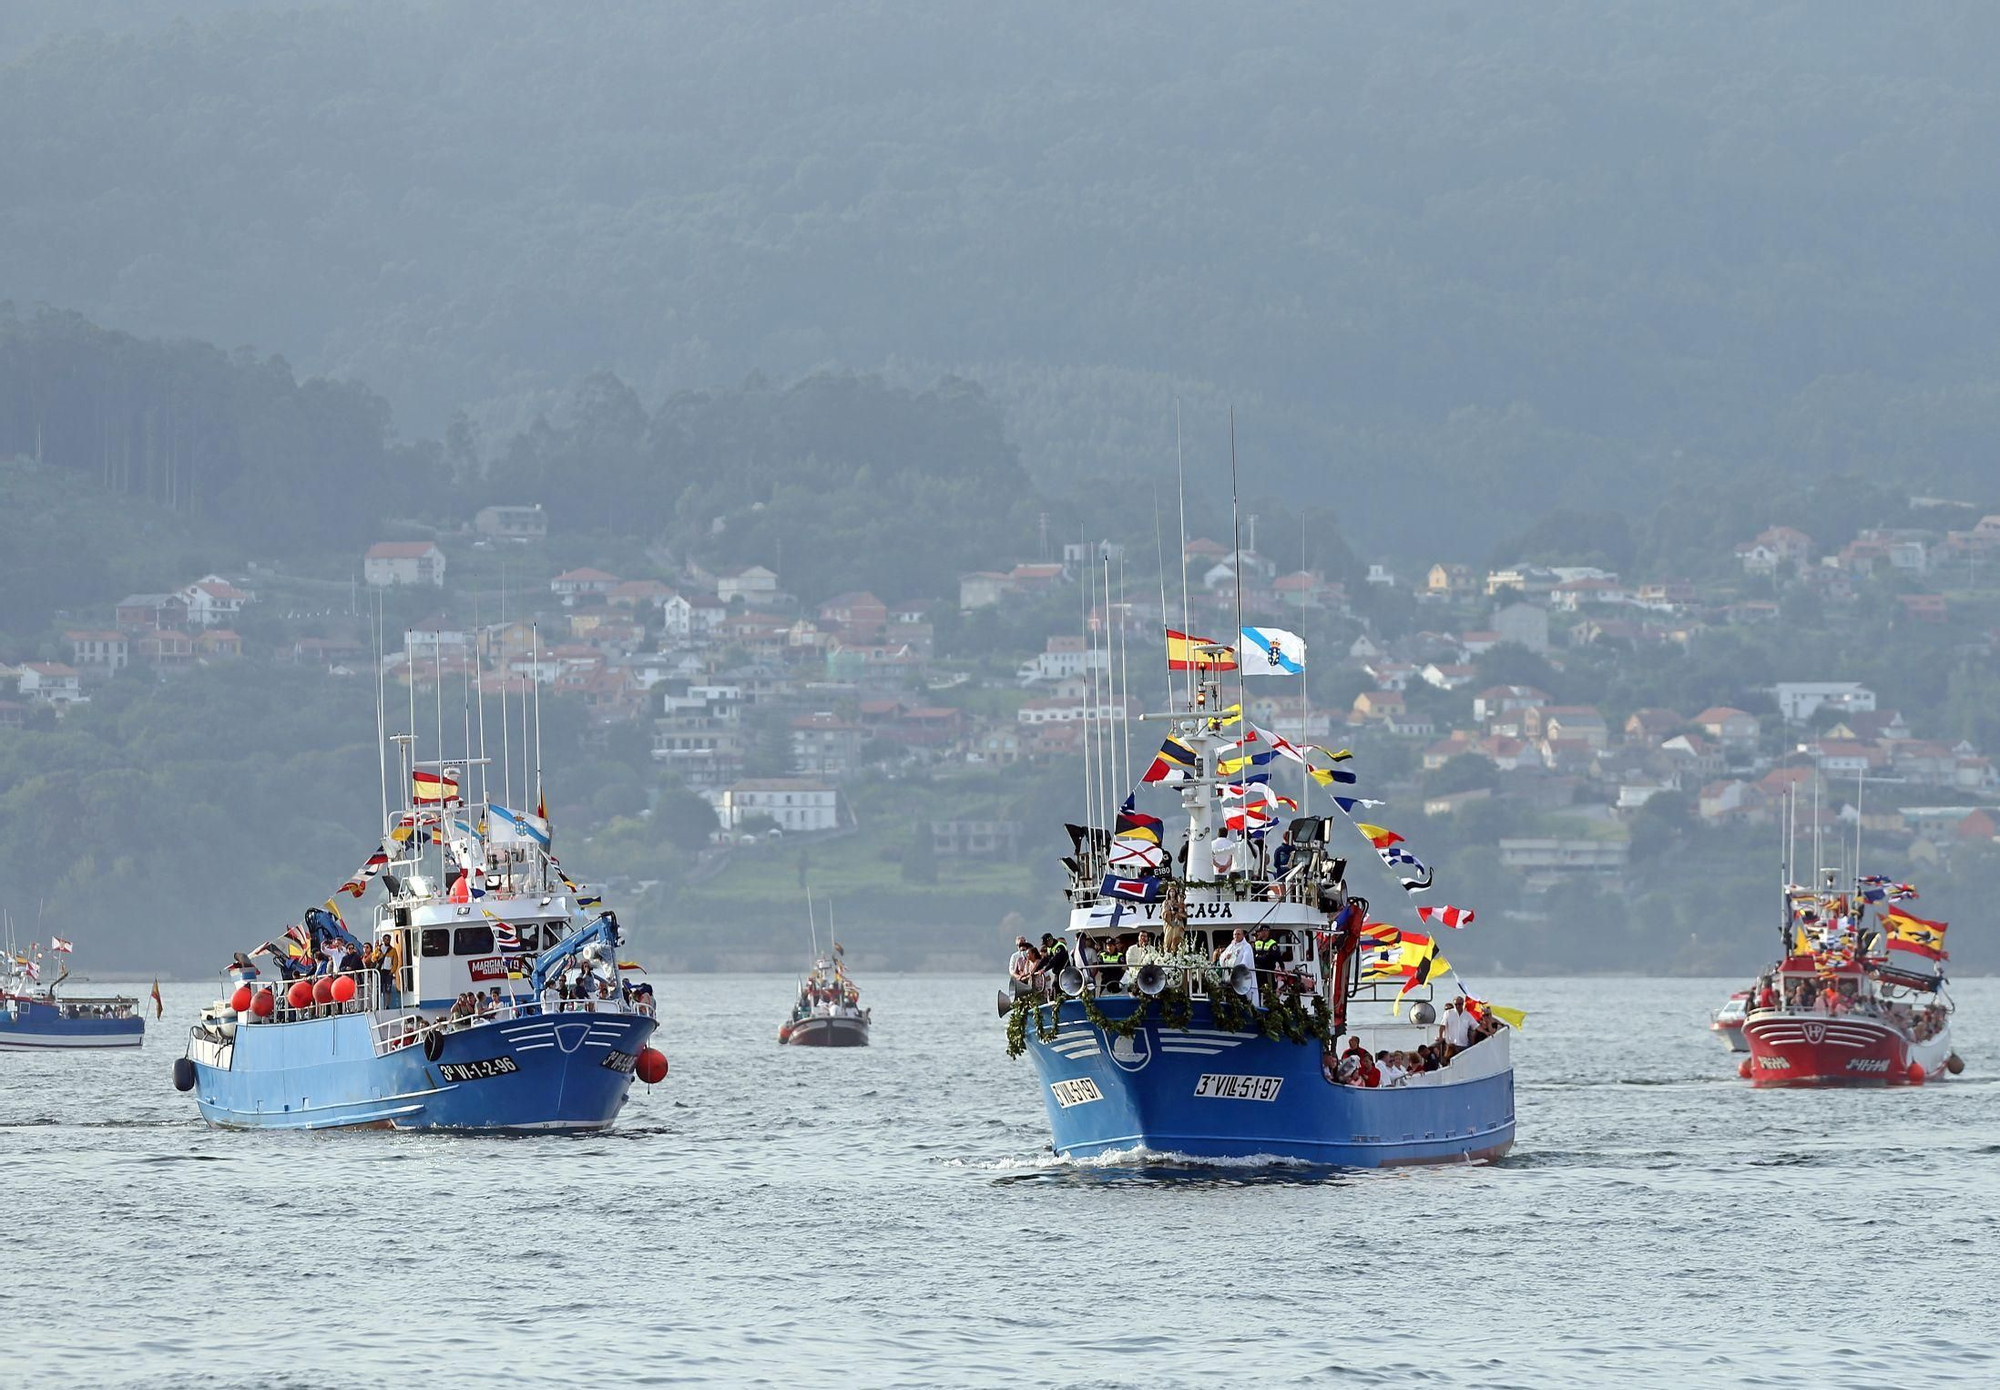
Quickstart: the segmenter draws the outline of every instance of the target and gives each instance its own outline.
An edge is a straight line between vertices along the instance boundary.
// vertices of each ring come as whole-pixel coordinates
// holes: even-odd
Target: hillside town
[[[366,681],[374,659],[370,594],[392,612],[422,611],[384,641],[383,676],[395,686],[574,701],[594,728],[638,730],[661,781],[697,793],[715,812],[717,842],[838,834],[853,827],[855,779],[1065,764],[1082,754],[1087,730],[1115,728],[1144,756],[1135,718],[1165,698],[1160,642],[1169,625],[1227,641],[1238,614],[1305,635],[1311,681],[1257,681],[1246,689],[1250,717],[1293,741],[1355,749],[1375,785],[1434,818],[1470,815],[1529,894],[1571,878],[1616,879],[1631,862],[1634,826],[1663,795],[1686,823],[1775,837],[1781,819],[1866,835],[1934,863],[1962,844],[2000,839],[2000,777],[1987,750],[1903,709],[1829,662],[1800,665],[1725,702],[1673,706],[1565,699],[1552,690],[1587,668],[1601,682],[1632,663],[1680,660],[1714,634],[1772,632],[1874,602],[1897,628],[1961,625],[1960,602],[1981,613],[1977,571],[2000,558],[2000,514],[1961,531],[1867,530],[1827,547],[1789,525],[1746,536],[1709,582],[1583,566],[1438,562],[1407,580],[1379,562],[1354,582],[1277,564],[1256,550],[1254,518],[1241,556],[1209,537],[1193,536],[1165,580],[1115,541],[1073,542],[1002,569],[963,573],[954,595],[791,594],[777,561],[729,567],[651,554],[642,573],[582,565],[529,573],[547,538],[540,506],[488,505],[460,533],[376,542],[362,554],[340,600],[316,609],[275,595],[298,587],[275,573],[204,574],[76,617],[37,658],[1,668],[0,727],[59,717],[106,681],[234,662],[273,662]],[[1014,860],[1027,849],[1019,822],[987,816],[929,821],[933,852],[958,859]],[[510,554],[511,589],[461,583],[460,572],[498,551]],[[1997,632],[1963,624],[1962,646],[1990,654]]]

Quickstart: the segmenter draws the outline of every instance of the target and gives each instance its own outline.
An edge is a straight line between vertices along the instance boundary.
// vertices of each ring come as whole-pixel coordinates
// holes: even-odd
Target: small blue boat
[[[70,945],[57,938],[53,949],[66,965],[56,980],[46,987],[40,984],[42,962],[39,944],[26,953],[9,950],[4,963],[8,973],[0,979],[0,1050],[87,1049],[140,1047],[143,1043],[144,1023],[135,998],[123,996],[88,996],[63,993],[61,987],[69,974],[66,961]]]
[[[1430,996],[1447,972],[1431,937],[1370,922],[1367,901],[1348,892],[1345,861],[1328,846],[1334,817],[1295,816],[1267,861],[1254,806],[1262,798],[1269,830],[1284,798],[1220,772],[1225,758],[1240,770],[1259,748],[1237,710],[1223,710],[1212,673],[1172,720],[1160,779],[1180,793],[1188,837],[1178,858],[1165,852],[1165,822],[1124,805],[1111,832],[1071,826],[1069,920],[1049,962],[1025,938],[998,1002],[1012,1054],[1026,1053],[1035,1068],[1056,1154],[1084,1159],[1116,1152],[1372,1167],[1498,1159],[1511,1148],[1516,1128],[1510,1026],[1468,995],[1443,1018]],[[1408,951],[1421,946],[1422,966],[1407,967]]]
[[[615,1122],[636,1076],[652,1084],[666,1076],[666,1058],[650,1044],[658,1026],[653,989],[626,978],[617,952],[624,939],[618,918],[564,874],[551,851],[547,819],[459,793],[468,768],[484,777],[480,758],[452,764],[409,761],[409,739],[399,737],[410,799],[388,825],[381,845],[342,890],[360,897],[378,881],[385,891],[362,935],[351,933],[330,899],[277,939],[235,959],[228,995],[204,1010],[173,1073],[177,1089],[191,1091],[204,1119],[217,1126],[248,1129],[380,1128],[485,1131],[602,1130]],[[266,984],[253,957],[270,956],[279,979]]]

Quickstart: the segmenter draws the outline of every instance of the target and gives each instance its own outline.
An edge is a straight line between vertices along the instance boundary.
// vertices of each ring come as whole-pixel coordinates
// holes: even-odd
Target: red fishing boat
[[[1916,890],[1879,879],[1859,879],[1852,894],[1834,892],[1830,881],[1820,889],[1788,889],[1787,956],[1766,972],[1752,992],[1741,1029],[1748,1053],[1738,1072],[1758,1087],[1920,1085],[1964,1069],[1950,1042],[1951,1001],[1945,991],[1944,923],[1918,918],[1901,905]]]

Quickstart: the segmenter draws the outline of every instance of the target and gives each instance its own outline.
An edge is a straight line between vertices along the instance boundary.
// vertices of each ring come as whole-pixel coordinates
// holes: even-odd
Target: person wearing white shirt
[[[1453,998],[1447,1005],[1447,1010],[1441,1030],[1441,1038],[1455,1053],[1471,1044],[1476,1025],[1461,996]]]
[[[1231,942],[1220,949],[1216,955],[1217,963],[1227,972],[1240,965],[1252,970],[1251,983],[1247,997],[1253,1009],[1261,1007],[1259,989],[1254,975],[1255,967],[1254,951],[1242,927],[1233,931]]]

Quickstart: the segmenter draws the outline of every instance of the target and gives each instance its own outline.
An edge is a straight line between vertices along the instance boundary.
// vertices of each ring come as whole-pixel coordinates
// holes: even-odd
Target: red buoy
[[[357,992],[354,978],[349,975],[340,975],[332,979],[331,988],[331,998],[333,1002],[344,1004],[352,1000]]]
[[[273,992],[267,988],[256,992],[251,1004],[251,1011],[255,1017],[268,1018],[276,1007]]]
[[[782,1024],[778,1034],[778,1041],[782,1044],[787,1043],[791,1035],[792,1027],[790,1023]]]
[[[239,984],[231,997],[230,1006],[236,1013],[242,1013],[250,1007],[253,992],[247,984]]]
[[[303,1009],[313,1002],[313,986],[310,981],[301,979],[294,982],[288,991],[287,1002],[294,1009]]]
[[[668,1060],[662,1051],[648,1046],[639,1053],[636,1064],[636,1072],[640,1080],[649,1085],[656,1084],[665,1079],[669,1070]]]
[[[1925,1069],[1920,1062],[1913,1061],[1908,1066],[1907,1075],[1909,1083],[1913,1085],[1923,1085],[1927,1079]]]
[[[1752,1075],[1752,1062],[1749,1057],[1745,1057],[1739,1064],[1738,1071],[1740,1077],[1744,1079],[1749,1079]]]
[[[333,999],[333,982],[331,977],[322,976],[318,978],[312,987],[312,998],[314,1002],[321,1004],[330,1003]]]

